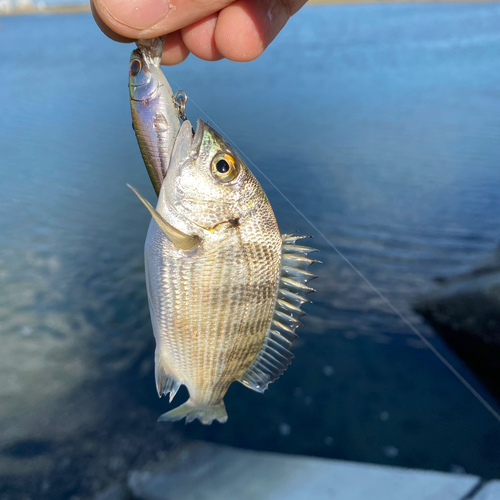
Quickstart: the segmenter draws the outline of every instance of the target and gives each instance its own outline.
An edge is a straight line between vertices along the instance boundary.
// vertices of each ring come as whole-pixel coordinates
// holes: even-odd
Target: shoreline
[[[91,13],[90,4],[84,3],[80,4],[73,4],[50,6],[39,8],[35,5],[10,11],[0,12],[0,17],[42,14],[68,14]],[[500,0],[309,0],[307,5],[341,5],[360,4],[417,3],[498,3]]]
[[[90,4],[81,4],[73,4],[50,6],[46,6],[42,8],[39,8],[35,5],[24,8],[20,8],[9,11],[0,12],[0,17],[32,15],[57,14],[66,14],[91,13]]]

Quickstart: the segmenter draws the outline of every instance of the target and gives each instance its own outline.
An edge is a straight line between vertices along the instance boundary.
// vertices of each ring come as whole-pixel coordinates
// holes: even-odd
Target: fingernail
[[[145,29],[149,28],[157,23],[168,14],[170,4],[169,0],[105,0],[101,4],[116,21],[129,27],[137,29]]]

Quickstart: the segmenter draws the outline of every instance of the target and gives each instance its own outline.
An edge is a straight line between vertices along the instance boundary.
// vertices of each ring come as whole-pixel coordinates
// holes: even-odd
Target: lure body
[[[174,143],[180,128],[179,111],[176,105],[172,90],[160,67],[160,63],[164,42],[164,37],[147,40],[141,40],[137,42],[138,48],[132,52],[129,68],[129,87],[132,122],[137,139],[147,170],[156,193],[158,195],[167,170]]]

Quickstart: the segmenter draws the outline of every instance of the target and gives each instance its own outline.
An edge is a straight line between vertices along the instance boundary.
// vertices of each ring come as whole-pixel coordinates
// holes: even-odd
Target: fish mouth
[[[199,118],[197,121],[195,134],[194,132],[191,148],[191,156],[198,157],[201,146],[205,130],[206,124]]]
[[[190,158],[195,159],[199,156],[205,131],[207,126],[202,120],[198,120],[196,130],[195,132],[189,120],[185,120],[182,124],[175,141],[173,149],[170,158],[167,173],[177,176],[184,163]]]

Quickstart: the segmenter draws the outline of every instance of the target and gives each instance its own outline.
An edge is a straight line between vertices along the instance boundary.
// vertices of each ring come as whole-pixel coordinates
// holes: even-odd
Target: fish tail
[[[187,402],[176,408],[160,416],[158,421],[176,421],[181,420],[185,417],[187,423],[194,421],[197,417],[203,425],[210,425],[215,420],[221,423],[225,423],[228,418],[224,402],[222,400],[219,404],[212,406],[197,406],[189,399]]]

